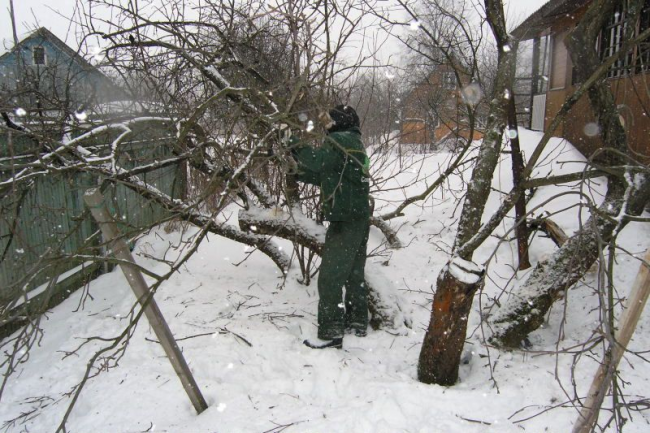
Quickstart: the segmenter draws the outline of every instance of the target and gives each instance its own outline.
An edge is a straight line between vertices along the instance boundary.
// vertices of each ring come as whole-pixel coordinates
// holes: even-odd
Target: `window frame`
[[[46,51],[44,47],[39,45],[40,46],[34,46],[31,48],[32,54],[32,64],[35,66],[46,66],[47,64],[47,55]],[[38,62],[37,60],[41,60],[42,58],[42,62]],[[37,57],[37,52],[39,53],[38,58]]]
[[[627,1],[622,1],[616,8],[613,14],[600,32],[597,42],[597,48],[601,61],[617,53],[625,42],[625,34],[627,30],[628,23],[626,18],[627,6]],[[617,79],[645,73],[650,71],[650,41],[645,41],[635,45],[627,54],[618,59],[610,68],[607,73],[607,78]],[[645,1],[634,25],[633,37],[637,36],[644,31],[650,26],[650,0]]]
[[[455,90],[457,89],[457,85],[456,76],[454,72],[450,71],[446,71],[442,73],[442,87],[447,90]]]

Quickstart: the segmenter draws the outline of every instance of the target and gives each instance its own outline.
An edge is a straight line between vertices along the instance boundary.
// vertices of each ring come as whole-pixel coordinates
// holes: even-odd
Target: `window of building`
[[[440,117],[435,113],[431,113],[429,117],[430,117],[429,121],[429,125],[432,129],[436,129],[440,127],[441,125]]]
[[[545,35],[534,41],[534,46],[533,51],[536,58],[533,59],[537,73],[534,75],[533,92],[535,94],[547,93],[549,86],[549,80],[551,61],[551,35]]]
[[[646,39],[636,47],[637,51],[635,70],[636,73],[646,72],[650,70],[650,42]],[[640,15],[637,33],[640,34],[650,28],[650,0],[646,0]]]
[[[614,12],[601,32],[599,43],[599,48],[601,60],[618,53],[622,48],[625,41],[626,34],[629,33],[634,37],[646,30],[650,27],[650,0],[645,0],[643,7],[637,22],[631,23],[627,16],[627,1],[621,1],[616,7]],[[608,77],[619,77],[644,72],[649,70],[650,54],[650,42],[644,41],[631,49],[625,54],[620,56],[610,69],[608,73]],[[632,30],[629,26],[633,26]]]
[[[32,48],[33,60],[33,64],[36,65],[45,65],[46,63],[45,49],[42,47],[34,47]]]
[[[450,90],[456,89],[456,78],[454,73],[452,72],[444,72],[442,76],[443,86],[443,88]]]
[[[602,31],[600,49],[601,58],[606,58],[618,53],[621,49],[628,24],[625,18],[625,5],[622,3],[616,6],[614,13],[610,18]],[[630,71],[630,66],[632,58],[632,51],[626,55],[620,56],[618,60],[613,64],[608,73],[608,77],[617,77],[627,75]]]

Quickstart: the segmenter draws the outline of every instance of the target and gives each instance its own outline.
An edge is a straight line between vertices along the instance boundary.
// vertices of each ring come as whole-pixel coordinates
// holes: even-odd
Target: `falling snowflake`
[[[503,47],[503,52],[507,53],[511,51],[511,49],[510,45],[506,44]]]
[[[478,83],[471,83],[463,88],[461,91],[461,95],[465,103],[471,106],[477,105],[483,97],[483,93],[481,88]]]
[[[21,108],[17,108],[15,111],[15,114],[18,116],[22,117],[26,115],[27,113],[25,109]]]
[[[415,20],[409,24],[410,29],[413,30],[419,30],[421,24],[419,21]]]
[[[584,126],[583,131],[585,135],[589,137],[593,137],[597,136],[600,132],[600,127],[597,123],[591,122],[589,122]]]
[[[227,407],[225,403],[219,403],[219,405],[217,407],[217,411],[220,412],[224,412],[226,408]]]
[[[99,47],[94,47],[92,51],[93,57],[93,58],[96,62],[100,62],[104,60],[105,56],[105,52]]]
[[[307,132],[311,132],[314,128],[314,122],[311,120],[309,120],[307,124],[306,130]]]
[[[508,132],[508,136],[510,139],[514,139],[518,137],[518,133],[517,130],[511,129],[509,129]]]
[[[302,122],[304,122],[308,120],[308,118],[307,114],[303,113],[300,113],[298,117],[298,119]]]
[[[88,115],[85,111],[78,111],[74,113],[74,114],[77,120],[81,121],[85,121],[87,119]]]

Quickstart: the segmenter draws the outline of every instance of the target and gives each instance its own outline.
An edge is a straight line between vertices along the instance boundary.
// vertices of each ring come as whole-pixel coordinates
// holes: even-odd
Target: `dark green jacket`
[[[317,148],[297,145],[294,152],[298,161],[298,180],[320,186],[323,205],[324,219],[330,221],[349,221],[364,220],[369,218],[369,193],[368,158],[361,140],[361,131],[356,127],[349,130],[334,132],[327,135],[321,147]]]

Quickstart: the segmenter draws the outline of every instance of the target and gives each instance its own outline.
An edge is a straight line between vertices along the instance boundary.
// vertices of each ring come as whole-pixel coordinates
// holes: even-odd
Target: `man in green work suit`
[[[358,115],[352,107],[340,105],[330,111],[324,123],[328,133],[319,149],[309,146],[297,146],[294,150],[298,164],[298,180],[318,185],[321,190],[324,219],[329,221],[318,280],[319,301],[318,308],[318,338],[306,339],[303,343],[311,348],[319,349],[332,347],[341,349],[344,332],[349,332],[362,337],[366,335],[368,322],[367,288],[364,281],[364,272],[370,219],[368,161],[362,141]]]

